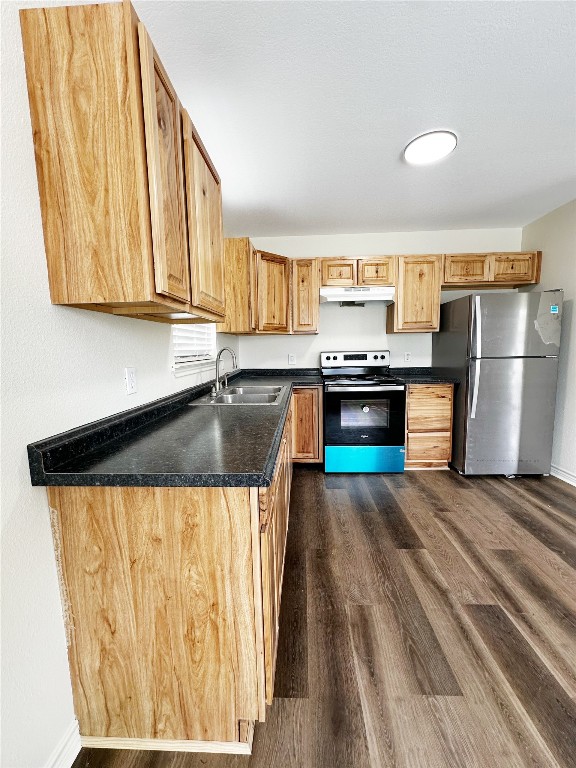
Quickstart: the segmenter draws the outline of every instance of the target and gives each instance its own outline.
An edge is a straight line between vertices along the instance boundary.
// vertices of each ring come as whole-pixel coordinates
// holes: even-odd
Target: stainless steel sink
[[[280,386],[241,386],[239,387],[230,387],[225,390],[225,394],[229,395],[254,394],[278,394],[283,388]]]
[[[191,402],[189,405],[272,405],[278,404],[286,387],[278,386],[244,386],[242,387],[232,387],[221,391],[215,395],[207,395]]]

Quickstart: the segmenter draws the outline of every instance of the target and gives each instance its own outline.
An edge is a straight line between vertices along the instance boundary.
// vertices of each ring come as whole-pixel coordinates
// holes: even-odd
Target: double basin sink
[[[215,395],[207,395],[191,402],[189,405],[277,405],[282,397],[285,387],[283,386],[239,386],[237,387],[230,387],[220,391]]]

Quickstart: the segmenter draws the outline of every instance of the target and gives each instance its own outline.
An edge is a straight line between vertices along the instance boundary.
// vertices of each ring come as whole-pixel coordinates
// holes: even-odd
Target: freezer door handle
[[[482,357],[482,329],[481,306],[481,298],[478,294],[475,297],[475,305],[476,337],[476,351],[475,355],[478,359]]]
[[[481,360],[477,359],[475,362],[475,368],[473,384],[471,409],[470,416],[471,419],[475,419],[478,399],[479,385],[480,376]]]

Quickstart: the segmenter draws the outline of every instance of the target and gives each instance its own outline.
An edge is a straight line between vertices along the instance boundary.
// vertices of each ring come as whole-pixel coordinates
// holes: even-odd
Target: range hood
[[[320,303],[328,302],[355,303],[363,303],[369,301],[378,301],[390,304],[394,301],[395,293],[395,288],[391,286],[360,286],[356,287],[320,287]]]

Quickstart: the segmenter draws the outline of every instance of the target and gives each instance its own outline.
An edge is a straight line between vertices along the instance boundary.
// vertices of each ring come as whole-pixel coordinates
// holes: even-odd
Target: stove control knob
[[[374,360],[378,360],[378,355],[374,355]]]
[[[326,356],[326,360],[331,360],[331,356],[327,355],[329,356]]]
[[[382,360],[386,359],[385,358],[385,355],[381,355],[380,358]]]
[[[369,406],[365,405],[363,407],[362,405],[362,410],[364,413],[368,413],[370,409]]]
[[[337,360],[338,359],[336,355],[334,357],[333,355],[333,360]]]

